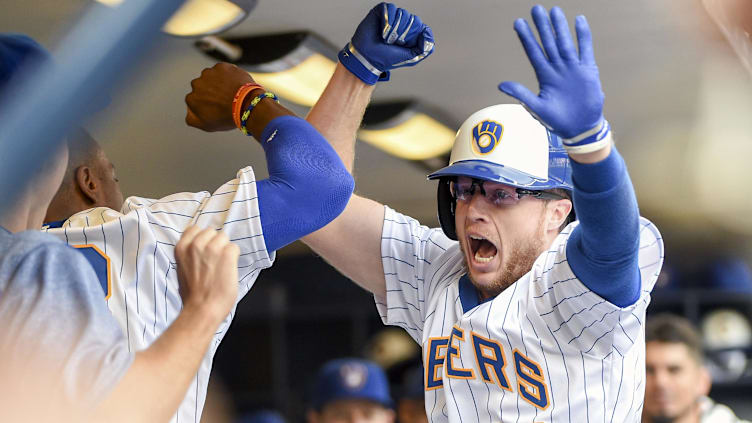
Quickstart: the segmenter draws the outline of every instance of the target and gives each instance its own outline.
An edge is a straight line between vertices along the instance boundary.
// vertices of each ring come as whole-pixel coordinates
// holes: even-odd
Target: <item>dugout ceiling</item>
[[[610,120],[620,150],[626,158],[640,198],[642,213],[658,222],[670,242],[701,241],[729,249],[727,239],[744,244],[752,231],[752,196],[740,195],[749,190],[746,176],[750,154],[750,79],[700,8],[699,1],[643,0],[629,2],[564,0],[559,2],[543,1],[544,6],[561,5],[570,18],[581,12],[588,17],[594,36],[595,51],[606,95],[606,116]],[[189,81],[212,62],[193,48],[191,41],[163,36],[148,56],[148,61],[120,86],[110,106],[87,125],[102,144],[117,167],[124,193],[157,197],[174,192],[214,189],[245,165],[253,165],[262,177],[265,172],[261,148],[238,133],[207,134],[184,125],[184,96],[189,90]],[[459,123],[476,109],[511,100],[495,88],[501,80],[518,80],[533,88],[535,79],[512,28],[515,17],[528,17],[532,2],[491,0],[454,1],[442,0],[406,0],[398,4],[419,14],[434,30],[437,45],[435,53],[418,67],[394,71],[392,81],[379,85],[375,99],[414,97],[440,108]],[[229,33],[236,36],[301,29],[311,29],[336,45],[344,45],[373,2],[342,0],[260,0],[249,18]],[[358,191],[435,225],[435,184],[425,180],[426,170],[360,143],[355,171]],[[56,38],[90,1],[86,0],[2,0],[1,30],[28,33],[52,49]],[[303,115],[306,109],[294,108]]]

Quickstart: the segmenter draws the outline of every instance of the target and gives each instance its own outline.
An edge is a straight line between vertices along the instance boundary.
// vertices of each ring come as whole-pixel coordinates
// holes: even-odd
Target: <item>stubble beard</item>
[[[648,416],[651,423],[673,423],[681,420],[690,416],[695,415],[699,419],[700,415],[700,411],[699,398],[677,413],[672,414],[674,415],[665,414],[661,414],[650,416]],[[644,413],[643,416],[648,413]]]
[[[516,242],[510,245],[506,245],[501,248],[510,251],[508,259],[504,262],[501,270],[495,279],[487,286],[482,285],[473,279],[472,275],[468,272],[469,277],[474,286],[488,296],[496,296],[521,278],[531,270],[535,261],[543,251],[544,243],[544,233],[543,226],[544,216],[541,216],[537,230],[534,236],[525,240]],[[461,244],[465,266],[469,269],[464,248]]]

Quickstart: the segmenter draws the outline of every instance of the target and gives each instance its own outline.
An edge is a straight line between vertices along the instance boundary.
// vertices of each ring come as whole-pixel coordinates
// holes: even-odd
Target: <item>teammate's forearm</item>
[[[306,118],[329,142],[341,158],[348,171],[352,173],[354,157],[354,144],[366,107],[370,101],[375,85],[367,85],[345,68],[342,64],[338,63],[334,73],[323,93]]]
[[[356,133],[373,89],[354,76],[342,66],[338,65],[324,93],[309,114],[308,120],[310,124],[301,126],[299,122],[279,120],[279,129],[268,127],[258,135],[265,150],[270,178],[258,182],[259,204],[264,240],[269,251],[273,251],[322,227],[338,216],[344,209],[352,192],[354,183],[351,174]],[[273,143],[265,142],[273,133],[275,138]],[[285,126],[296,129],[292,132],[284,130]],[[265,103],[268,107],[272,101],[264,100],[259,105]],[[331,151],[335,151],[340,156],[332,155]]]
[[[353,191],[354,185],[352,177],[345,168],[339,157],[326,140],[307,122],[297,117],[283,116],[272,121],[262,133],[261,144],[265,152],[270,177],[258,182],[257,187],[261,224],[265,243],[268,251],[273,251],[310,233],[321,228],[335,218],[344,210]]]
[[[617,305],[627,305],[639,297],[639,273],[636,268],[639,239],[639,214],[635,194],[624,162],[616,149],[612,149],[608,157],[596,163],[591,164],[573,163],[574,201],[577,217],[580,223],[570,239],[567,250],[568,259],[575,274],[591,289],[606,299]]]
[[[124,422],[149,422],[168,421],[176,411],[197,371],[199,365],[220,322],[217,318],[202,310],[186,307],[169,327],[148,349],[138,352],[131,367],[110,395],[100,406],[93,421]]]

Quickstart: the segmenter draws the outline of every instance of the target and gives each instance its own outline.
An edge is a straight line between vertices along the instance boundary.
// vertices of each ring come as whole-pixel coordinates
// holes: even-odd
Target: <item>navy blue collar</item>
[[[12,234],[11,232],[2,226],[0,226],[0,231],[5,233],[8,234]]]
[[[64,225],[62,224],[68,219],[64,219],[64,220],[55,221],[51,222],[47,222],[43,224],[43,228],[60,228]]]
[[[459,280],[459,296],[463,311],[463,315],[480,304],[490,301],[494,297],[490,297],[483,301],[480,301],[480,294],[470,280],[469,275],[465,273]]]

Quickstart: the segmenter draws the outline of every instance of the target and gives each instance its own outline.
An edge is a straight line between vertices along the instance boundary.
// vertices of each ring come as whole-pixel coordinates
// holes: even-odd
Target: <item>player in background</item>
[[[668,313],[649,317],[646,326],[646,375],[645,404],[642,417],[642,423],[747,423],[734,415],[733,411],[707,397],[711,386],[710,374],[704,363],[704,354],[700,335],[690,322],[683,318]]]
[[[102,300],[103,293],[96,274],[85,258],[54,237],[39,232],[45,211],[62,180],[67,165],[68,149],[64,142],[58,151],[46,158],[41,171],[27,182],[18,200],[0,215],[0,381],[0,419],[4,422],[37,421],[96,421],[119,422],[166,421],[172,415],[185,394],[217,328],[234,304],[237,294],[237,272],[238,248],[230,243],[224,234],[192,227],[187,230],[176,246],[177,271],[183,308],[173,322],[149,348],[142,351],[129,351],[126,338]],[[0,34],[0,99],[11,78],[37,61],[49,60],[46,52],[30,38],[17,34]]]
[[[388,381],[385,373],[376,363],[366,360],[350,358],[331,360],[324,364],[318,372],[312,392],[311,408],[307,411],[307,423],[394,423],[395,419],[394,405],[390,394]]]
[[[404,372],[399,390],[399,395],[395,394],[396,398],[396,407],[397,421],[400,423],[426,423],[428,422],[425,410],[424,393],[424,368],[419,365],[408,369]]]
[[[582,15],[575,18],[578,52],[562,9],[537,6],[531,12],[541,40],[539,44],[525,19],[513,23],[540,85],[538,96],[513,81],[500,84],[500,89],[520,101],[530,114],[517,105],[490,106],[472,115],[459,130],[448,166],[428,176],[439,180],[438,198],[441,229],[431,229],[381,204],[354,194],[343,213],[330,225],[303,239],[320,255],[361,286],[372,292],[384,323],[403,327],[423,348],[426,383],[425,406],[430,422],[590,421],[638,421],[644,396],[644,320],[646,307],[663,259],[663,243],[655,226],[639,216],[636,198],[623,160],[612,143],[610,128],[602,113],[604,101],[587,21]],[[350,44],[359,55],[343,50],[336,74],[308,118],[330,141],[348,166],[352,166],[354,140],[363,108],[375,79],[361,69],[388,70],[391,63],[404,63],[398,35],[414,20],[408,12],[381,3],[362,20]],[[239,76],[223,82],[237,88]],[[571,224],[573,207],[579,220]]]
[[[131,196],[123,202],[113,167],[97,143],[83,131],[71,144],[72,153],[63,183],[47,213],[44,231],[78,248],[91,261],[98,273],[108,307],[125,333],[130,351],[138,351],[151,345],[173,321],[183,306],[176,273],[175,246],[181,235],[191,225],[223,231],[240,250],[238,267],[238,302],[249,291],[261,270],[271,266],[277,249],[325,225],[342,211],[353,189],[353,180],[328,142],[307,123],[265,95],[263,89],[254,89],[245,98],[244,110],[257,97],[261,98],[250,114],[247,126],[255,138],[260,141],[266,155],[270,178],[257,181],[250,166],[239,170],[236,177],[213,192],[179,193],[156,200]],[[217,331],[184,399],[171,421],[200,421],[214,354],[234,315],[234,305]],[[238,87],[228,91],[199,79],[192,81],[192,91],[186,98],[188,109],[186,123],[197,125],[194,113],[203,116],[226,112],[226,104],[203,102],[210,95],[226,95],[232,102]],[[227,72],[238,69],[232,65],[220,64],[201,73],[222,80]],[[248,83],[254,82],[246,73]]]

